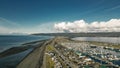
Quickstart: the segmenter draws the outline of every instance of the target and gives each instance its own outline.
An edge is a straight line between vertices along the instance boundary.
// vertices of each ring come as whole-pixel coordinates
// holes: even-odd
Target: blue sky
[[[55,32],[54,28],[53,28],[55,23],[65,22],[68,21],[72,22],[73,21],[80,20],[84,20],[88,23],[90,23],[96,21],[100,22],[101,21],[108,21],[112,19],[120,19],[120,0],[0,0],[0,33],[6,34],[7,33],[15,33],[13,32],[19,33],[23,32],[24,33],[37,33]]]

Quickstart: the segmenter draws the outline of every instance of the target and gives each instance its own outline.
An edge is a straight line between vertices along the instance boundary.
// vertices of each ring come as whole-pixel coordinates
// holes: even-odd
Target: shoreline
[[[19,46],[9,48],[1,52],[0,53],[0,58],[2,58],[12,55],[20,53],[25,51],[31,48],[33,48],[33,49],[37,47],[39,45],[35,43],[43,44],[41,43],[47,40],[49,39],[47,39],[45,40],[40,40],[29,42],[24,43]],[[36,44],[36,45],[35,46],[35,44]]]
[[[25,61],[25,58],[31,54],[34,50],[38,48],[38,46],[34,48],[32,48],[34,49],[30,52],[19,62],[18,63],[16,66],[18,66],[24,59]],[[41,40],[41,44],[39,45],[41,48],[46,40]],[[34,41],[37,42],[39,41]],[[30,41],[30,43],[31,43],[31,42]]]
[[[32,51],[25,57],[24,58],[21,62],[20,61],[16,67],[17,68],[36,68],[34,67],[38,68],[42,68],[41,67],[43,64],[43,59],[46,46],[50,43],[51,43],[51,39],[49,40],[47,40],[42,43],[44,44],[40,44],[42,45],[37,47]]]

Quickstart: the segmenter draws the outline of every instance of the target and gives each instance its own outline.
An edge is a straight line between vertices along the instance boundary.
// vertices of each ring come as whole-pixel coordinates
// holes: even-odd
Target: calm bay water
[[[120,37],[76,37],[71,39],[75,40],[86,41],[91,41],[102,42],[106,42],[111,43],[120,44]]]

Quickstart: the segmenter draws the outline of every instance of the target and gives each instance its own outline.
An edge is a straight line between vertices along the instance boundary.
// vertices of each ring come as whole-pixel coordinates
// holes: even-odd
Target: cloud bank
[[[54,24],[54,28],[59,32],[120,32],[120,19],[112,19],[108,21],[100,21],[102,22],[94,21],[96,22],[87,23],[87,22],[83,20],[79,20],[71,22],[62,22]]]
[[[23,26],[14,22],[12,22],[6,19],[2,18],[0,18],[0,34],[24,34],[39,33],[48,33],[63,32],[120,32],[120,19],[112,19],[108,21],[103,21],[99,22],[97,21],[89,23],[88,23],[84,20],[79,20],[71,22],[64,22],[56,23],[56,24],[52,22],[53,23],[48,23],[38,24],[34,26],[30,27],[32,26]]]

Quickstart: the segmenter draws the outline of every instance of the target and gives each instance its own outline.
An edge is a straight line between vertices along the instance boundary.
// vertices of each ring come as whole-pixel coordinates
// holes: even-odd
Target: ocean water
[[[7,49],[15,46],[19,46],[24,43],[38,40],[42,40],[52,38],[49,36],[37,36],[29,35],[15,36],[11,35],[13,36],[9,35],[0,35],[0,52],[1,52]]]
[[[15,46],[19,46],[24,43],[33,41],[42,40],[53,38],[54,37],[48,36],[35,36],[30,35],[26,36],[0,36],[0,51],[3,51],[7,49]],[[32,48],[30,49],[29,49],[25,51],[12,55],[6,57],[0,58],[0,68],[16,68],[16,65],[28,54],[34,49]]]

